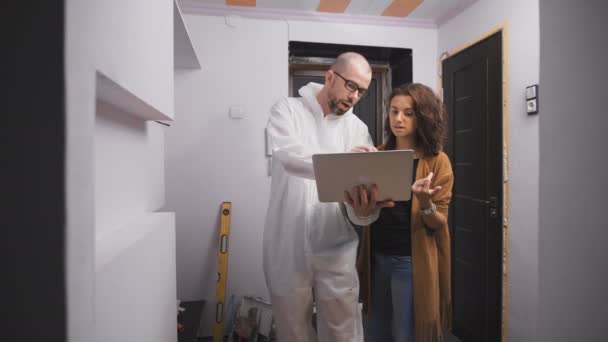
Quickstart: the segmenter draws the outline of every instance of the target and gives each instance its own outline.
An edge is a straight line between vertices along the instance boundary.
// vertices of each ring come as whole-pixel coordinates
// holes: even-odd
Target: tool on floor
[[[219,239],[218,262],[218,274],[216,289],[216,306],[215,319],[213,331],[213,342],[222,342],[224,335],[224,315],[225,299],[227,275],[228,259],[230,224],[231,206],[231,202],[223,202],[221,208],[220,217],[221,215],[221,222]]]
[[[237,306],[233,324],[233,330],[228,341],[234,341],[261,342],[270,341],[274,338],[273,319],[271,304],[258,297],[250,296],[244,296]]]

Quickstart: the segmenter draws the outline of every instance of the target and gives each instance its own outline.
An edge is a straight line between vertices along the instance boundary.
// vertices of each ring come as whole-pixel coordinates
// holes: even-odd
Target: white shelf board
[[[191,69],[202,69],[189,35],[188,30],[182,17],[182,13],[176,0],[174,0],[174,68]]]
[[[175,214],[172,212],[163,212],[161,213],[147,213],[142,215],[120,228],[96,236],[95,243],[95,269],[98,272],[118,258],[132,249],[137,246],[138,242],[159,230],[174,230],[175,224]]]
[[[107,103],[129,114],[140,118],[144,120],[162,120],[173,121],[172,116],[164,113],[160,111],[119,84],[98,70],[96,73],[96,97],[98,101]]]
[[[173,213],[162,213],[159,215],[146,213],[146,218],[128,226],[125,230],[113,235],[112,238],[123,239],[139,236],[129,247],[119,253],[110,261],[95,272],[95,290],[94,303],[96,332],[95,342],[131,342],[135,341],[156,342],[178,341],[175,325],[176,311],[176,279],[175,234]],[[140,230],[141,234],[129,234],[130,229],[144,226],[144,223],[150,223],[147,229]],[[157,221],[149,222],[153,216]]]

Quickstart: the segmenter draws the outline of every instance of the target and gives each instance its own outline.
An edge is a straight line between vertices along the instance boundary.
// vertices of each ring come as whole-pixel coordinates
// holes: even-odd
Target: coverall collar
[[[299,95],[303,97],[313,113],[321,118],[325,118],[329,120],[334,120],[341,119],[346,116],[352,114],[352,108],[342,115],[338,115],[331,113],[324,117],[323,110],[316,97],[321,90],[323,85],[311,82],[304,86],[299,89]]]

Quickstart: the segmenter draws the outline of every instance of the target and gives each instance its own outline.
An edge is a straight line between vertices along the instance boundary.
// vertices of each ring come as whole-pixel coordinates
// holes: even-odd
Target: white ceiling
[[[228,13],[232,11],[240,11],[240,15],[245,11],[259,16],[263,15],[264,11],[271,11],[275,16],[283,10],[286,17],[300,13],[309,15],[317,10],[320,0],[256,0],[256,7],[226,6],[227,0],[178,0],[179,4],[184,7],[186,12],[195,7],[199,9],[210,8],[216,14],[220,11],[224,11]],[[477,0],[422,0],[424,1],[407,16],[408,20],[415,20],[419,22],[427,22],[436,25],[440,25],[448,19],[466,8]],[[384,18],[393,21],[400,18],[390,17],[382,17],[382,14],[387,7],[396,0],[351,0],[344,12],[350,18],[355,18],[359,16],[369,18],[370,16],[377,17],[380,21]],[[340,14],[329,14],[339,20]],[[328,14],[317,12],[322,15]]]

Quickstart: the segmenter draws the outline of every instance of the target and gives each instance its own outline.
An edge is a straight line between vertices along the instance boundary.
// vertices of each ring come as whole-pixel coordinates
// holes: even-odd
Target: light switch
[[[244,118],[245,115],[244,110],[241,106],[231,106],[229,109],[229,115],[230,119],[240,119]]]
[[[539,102],[538,85],[539,84],[537,84],[526,87],[525,95],[526,97],[526,109],[528,114],[534,114],[538,113]]]
[[[526,87],[526,98],[527,100],[532,99],[537,97],[537,91],[538,85],[534,85]]]

